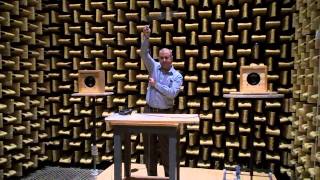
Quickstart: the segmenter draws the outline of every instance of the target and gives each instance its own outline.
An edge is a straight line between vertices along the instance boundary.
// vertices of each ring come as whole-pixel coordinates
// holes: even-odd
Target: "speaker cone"
[[[95,78],[92,76],[87,76],[84,81],[86,86],[92,88],[90,87],[94,87],[96,83]]]
[[[251,85],[257,85],[260,81],[260,75],[257,73],[250,73],[247,77],[247,82]]]

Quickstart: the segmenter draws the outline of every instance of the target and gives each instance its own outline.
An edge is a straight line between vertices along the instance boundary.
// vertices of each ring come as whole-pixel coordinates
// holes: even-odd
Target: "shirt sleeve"
[[[149,51],[149,40],[150,39],[146,38],[141,45],[140,53],[140,57],[141,57],[143,62],[147,69],[150,74],[154,68],[156,64],[156,61],[150,56]]]
[[[180,87],[182,84],[183,80],[182,75],[179,74],[174,80],[171,87],[161,84],[158,82],[155,84],[155,88],[161,93],[167,97],[173,99],[178,95],[180,88]]]

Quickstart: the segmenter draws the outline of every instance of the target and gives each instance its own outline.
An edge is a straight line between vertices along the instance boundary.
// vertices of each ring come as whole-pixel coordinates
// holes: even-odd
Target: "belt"
[[[164,109],[155,108],[148,106],[146,107],[150,109],[148,110],[153,113],[171,113],[172,112],[172,108]]]

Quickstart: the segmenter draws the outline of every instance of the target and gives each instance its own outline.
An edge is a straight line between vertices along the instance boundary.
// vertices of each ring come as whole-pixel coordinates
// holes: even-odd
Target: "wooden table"
[[[122,169],[121,162],[122,164],[121,153],[121,138],[126,139],[125,144],[125,156],[124,160],[125,166],[125,177],[131,177],[130,170],[131,166],[130,157],[130,134],[133,133],[161,134],[169,136],[169,180],[179,180],[179,161],[177,152],[176,148],[179,136],[178,130],[179,130],[178,126],[181,124],[199,124],[199,115],[195,114],[140,114],[124,115],[114,114],[104,119],[109,122],[110,122],[114,129],[114,167],[115,165],[114,176],[115,180],[121,180]],[[151,158],[151,153],[147,155]]]
[[[96,120],[95,107],[96,97],[101,97],[108,96],[113,94],[113,92],[104,92],[102,93],[74,93],[70,96],[77,97],[88,97],[92,98],[92,112],[93,126],[92,128],[93,130],[91,138],[92,138],[92,146],[91,153],[93,157],[93,170],[92,174],[93,176],[97,176],[98,174],[98,172],[96,168],[96,158],[98,155],[98,150],[96,144]]]
[[[276,92],[257,93],[252,92],[252,93],[233,92],[229,93],[231,94],[224,94],[223,97],[226,98],[245,99],[276,99],[283,98],[284,96],[283,94],[279,94]],[[249,121],[253,121],[250,124],[250,147],[250,162],[249,166],[250,170],[250,176],[251,180],[252,180],[253,176],[253,161],[254,155],[253,157],[254,151],[253,143],[254,131],[254,117],[253,113],[249,113]]]

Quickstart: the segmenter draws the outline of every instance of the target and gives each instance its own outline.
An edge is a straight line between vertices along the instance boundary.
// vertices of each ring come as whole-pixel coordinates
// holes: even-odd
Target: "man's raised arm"
[[[154,59],[150,56],[149,51],[149,44],[150,30],[149,26],[145,26],[143,30],[144,35],[144,39],[141,45],[140,53],[140,57],[141,57],[149,73],[152,71],[156,63]]]

